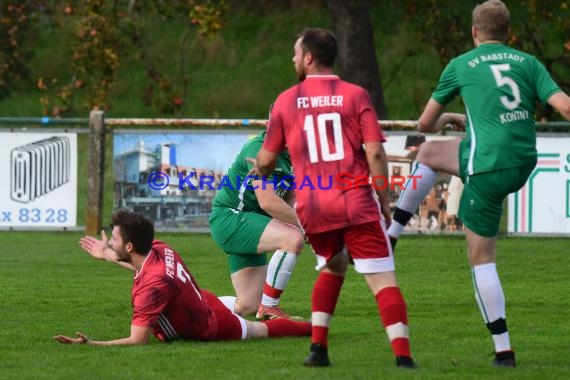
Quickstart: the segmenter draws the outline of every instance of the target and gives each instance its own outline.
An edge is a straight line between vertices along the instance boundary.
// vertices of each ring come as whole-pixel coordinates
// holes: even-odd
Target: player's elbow
[[[271,208],[271,203],[268,199],[268,197],[259,197],[258,195],[258,201],[260,208],[264,210],[266,213],[270,214]]]
[[[433,123],[429,123],[424,120],[421,118],[420,118],[417,123],[417,130],[420,132],[424,133],[428,133],[432,132],[433,127]]]
[[[140,345],[148,343],[150,336],[152,332],[152,327],[146,327],[134,325],[131,325],[131,333],[127,340],[127,344],[136,345]]]
[[[381,151],[375,151],[368,155],[368,161],[371,163],[376,163],[380,162],[381,163],[385,161],[386,161],[386,155]]]
[[[562,115],[565,119],[570,120],[570,98],[565,92],[561,91],[551,96],[548,102],[551,106],[557,109]]]
[[[368,163],[371,164],[380,162],[381,163],[387,161],[386,153],[381,142],[376,142],[369,144],[365,144],[365,148],[366,156]]]

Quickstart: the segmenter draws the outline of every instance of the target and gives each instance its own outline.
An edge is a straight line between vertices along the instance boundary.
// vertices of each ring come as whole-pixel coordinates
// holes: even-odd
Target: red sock
[[[283,318],[278,318],[273,320],[261,321],[268,327],[268,337],[274,337],[297,336],[311,336],[311,325],[309,322],[295,321],[289,319]]]
[[[263,293],[266,295],[272,298],[279,299],[281,294],[282,294],[283,290],[280,290],[273,287],[266,283],[264,284]]]
[[[329,318],[326,320],[316,320],[315,316],[313,313],[312,342],[328,347],[328,341],[329,321],[334,313],[339,295],[344,281],[344,277],[332,274],[328,272],[321,272],[318,277],[314,285],[312,292],[312,313],[319,312],[328,314]]]
[[[389,337],[394,355],[411,357],[408,333],[408,325],[406,304],[398,287],[387,287],[378,292],[375,296],[383,325]]]

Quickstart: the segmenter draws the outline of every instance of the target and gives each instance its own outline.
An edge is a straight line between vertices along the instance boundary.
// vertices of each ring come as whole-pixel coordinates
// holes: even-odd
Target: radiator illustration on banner
[[[47,194],[59,187],[69,182],[70,176],[70,143],[68,137],[50,137],[52,138],[43,139],[12,149],[10,158],[11,176],[10,190],[12,200],[22,203],[27,203]]]

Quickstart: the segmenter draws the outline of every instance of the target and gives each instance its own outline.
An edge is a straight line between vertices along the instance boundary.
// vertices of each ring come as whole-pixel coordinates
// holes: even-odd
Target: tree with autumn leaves
[[[154,108],[162,114],[179,114],[189,91],[188,76],[182,62],[176,76],[162,71],[156,57],[148,52],[147,43],[152,39],[152,32],[147,25],[149,18],[159,17],[167,22],[176,19],[186,25],[179,38],[181,44],[193,33],[198,33],[207,39],[224,28],[235,3],[230,0],[5,0],[0,3],[0,98],[9,97],[12,89],[25,81],[34,81],[41,92],[40,100],[44,114],[52,116],[76,116],[94,108],[106,109],[110,107],[110,92],[117,80],[117,71],[121,65],[135,62],[147,84],[143,94],[137,94],[146,106]],[[508,4],[511,8],[513,33],[508,43],[537,56],[566,91],[570,89],[570,8],[567,2],[540,2],[536,0],[522,0],[515,4]],[[330,14],[333,29],[339,38],[340,46],[338,70],[342,76],[367,88],[373,97],[377,111],[382,118],[387,116],[383,95],[379,69],[374,52],[373,23],[370,17],[372,4],[371,0],[325,0],[320,6]],[[442,66],[451,58],[471,48],[470,32],[471,14],[475,1],[458,2],[453,0],[391,0],[398,3],[391,5],[406,8],[406,19],[393,22],[404,22],[415,31],[418,39],[438,52]],[[46,26],[62,34],[67,53],[62,78],[49,74],[30,79],[30,63],[33,59],[32,42]],[[276,6],[268,0],[243,0],[240,6]],[[295,0],[281,0],[280,4],[284,12],[295,7]],[[551,109],[540,109],[539,116],[551,120]]]
[[[42,93],[40,100],[44,114],[58,117],[74,115],[88,109],[107,109],[109,105],[109,93],[116,79],[117,70],[124,57],[141,62],[149,82],[142,100],[149,106],[155,107],[165,114],[174,114],[182,105],[186,89],[183,81],[175,80],[160,72],[152,57],[145,52],[143,26],[146,17],[178,18],[185,20],[189,30],[195,28],[200,35],[207,36],[216,33],[223,27],[225,17],[229,8],[225,0],[147,1],[114,1],[96,0],[74,1],[7,0],[0,4],[0,97],[10,96],[11,89],[21,81],[32,79],[37,80],[37,87]],[[28,64],[33,55],[29,47],[31,42],[39,32],[37,28],[46,26],[57,29],[64,34],[68,50],[68,76],[64,78],[50,77],[29,78]]]
[[[2,1],[0,4],[0,99],[10,96],[11,89],[19,82],[29,78],[28,62],[32,56],[31,51],[27,43],[30,41],[33,18],[33,14],[27,2],[15,1]]]

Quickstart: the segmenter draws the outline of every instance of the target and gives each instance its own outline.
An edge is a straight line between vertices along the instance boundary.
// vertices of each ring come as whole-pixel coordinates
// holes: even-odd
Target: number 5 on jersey
[[[501,103],[508,109],[512,110],[516,109],[521,102],[521,98],[519,86],[517,84],[514,80],[507,76],[503,75],[503,72],[507,72],[511,70],[510,64],[495,64],[489,66],[493,74],[495,80],[498,87],[506,86],[510,88],[514,99],[510,100],[507,96],[501,96],[500,99]]]
[[[313,163],[319,162],[319,158],[324,162],[342,160],[344,157],[344,149],[342,135],[341,118],[339,113],[324,113],[316,116],[317,132],[315,134],[315,117],[312,115],[306,115],[304,123],[304,131],[306,131],[310,162]],[[329,145],[327,125],[332,125],[333,137],[334,153],[331,153]],[[316,134],[318,134],[321,150],[319,155],[316,139]]]

